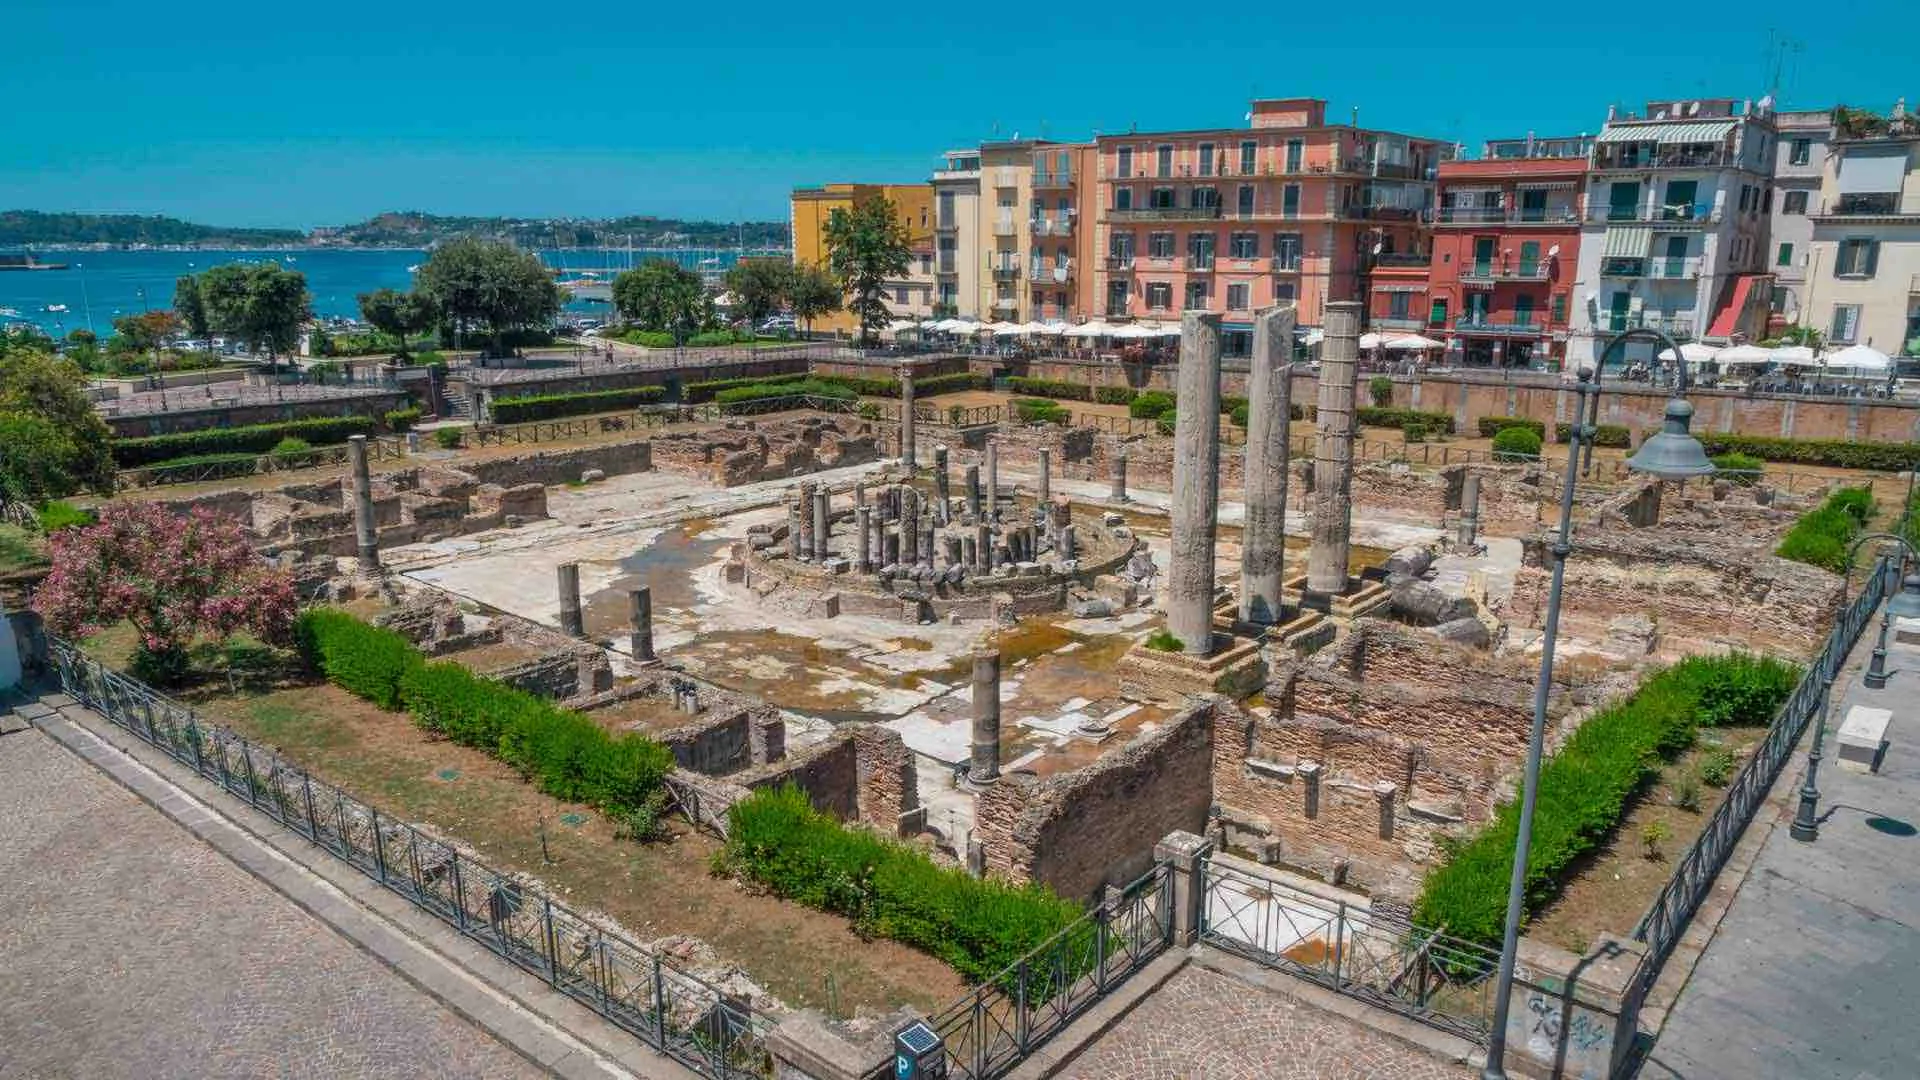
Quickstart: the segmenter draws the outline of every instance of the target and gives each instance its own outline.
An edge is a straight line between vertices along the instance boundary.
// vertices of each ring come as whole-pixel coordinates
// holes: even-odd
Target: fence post
[[[1096,910],[1096,987],[1103,995],[1107,989],[1107,980],[1106,963],[1110,921],[1110,911],[1103,900]]]
[[[656,952],[652,955],[653,967],[653,1002],[655,1018],[654,1033],[655,1045],[663,1051],[667,1048],[666,1029],[666,1008],[661,957]]]
[[[543,896],[543,931],[548,963],[550,984],[557,987],[558,979],[558,949],[553,920],[553,910],[551,898]]]
[[[456,913],[456,923],[463,934],[468,928],[467,914],[464,903],[464,892],[463,879],[457,850],[452,853],[450,872],[450,879],[452,887],[452,897]]]
[[[1343,984],[1342,971],[1346,937],[1345,926],[1346,902],[1343,900],[1339,902],[1336,918],[1335,936],[1333,945],[1334,981],[1336,988]]]
[[[1169,887],[1172,894],[1172,942],[1181,947],[1191,946],[1202,932],[1206,905],[1207,883],[1205,879],[1206,856],[1210,851],[1210,842],[1204,837],[1185,831],[1176,831],[1168,834],[1155,846],[1153,854],[1156,861],[1164,863],[1169,867]]]
[[[1022,1059],[1028,1055],[1029,1026],[1028,989],[1029,969],[1027,960],[1023,958],[1018,965],[1017,994],[1015,1004],[1015,1038],[1018,1051]]]
[[[303,783],[303,792],[308,824],[308,837],[318,843],[317,822],[311,784],[311,776],[303,771],[302,775]]]
[[[374,839],[374,851],[376,858],[377,879],[384,885],[387,879],[387,872],[384,839],[380,824],[377,808],[369,807],[372,818],[372,827]]]
[[[251,759],[250,747],[243,739],[240,744],[247,783],[247,796],[250,803],[258,805],[257,782]]]

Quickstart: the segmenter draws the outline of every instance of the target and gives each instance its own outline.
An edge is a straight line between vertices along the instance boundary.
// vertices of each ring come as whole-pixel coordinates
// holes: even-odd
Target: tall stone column
[[[585,636],[579,581],[579,569],[577,563],[564,563],[557,568],[557,588],[559,607],[559,622],[563,632],[576,638]]]
[[[901,516],[898,525],[898,530],[901,535],[901,556],[904,563],[911,565],[918,562],[919,520],[919,500],[917,490],[906,486],[901,492],[902,506]]]
[[[993,524],[999,522],[999,498],[997,456],[997,441],[989,435],[985,448],[986,520]]]
[[[1464,478],[1460,514],[1458,521],[1457,543],[1460,547],[1471,548],[1477,541],[1481,479],[1478,473],[1468,472]]]
[[[1219,419],[1221,353],[1221,317],[1217,312],[1184,312],[1177,380],[1177,408],[1171,518],[1172,548],[1168,579],[1167,626],[1190,656],[1208,656],[1212,648],[1212,605],[1215,589],[1215,546],[1219,483]]]
[[[631,650],[636,660],[650,661],[655,659],[652,629],[652,616],[650,587],[642,586],[629,592],[629,601],[631,632]]]
[[[871,508],[864,504],[858,504],[855,508],[855,522],[857,538],[857,552],[856,570],[861,573],[871,573],[873,569],[871,558]]]
[[[975,526],[976,536],[978,565],[981,570],[991,573],[994,568],[994,542],[990,527],[982,523]]]
[[[830,555],[831,523],[831,490],[823,483],[815,489],[813,506],[814,530],[814,556],[816,560],[824,562]]]
[[[937,523],[943,527],[951,524],[951,503],[948,447],[943,444],[936,444],[933,450],[933,456],[935,473],[934,480],[935,495],[938,501],[936,512]]]
[[[1355,411],[1355,385],[1360,332],[1360,304],[1351,300],[1326,303],[1317,404],[1317,436],[1313,488],[1315,507],[1305,589],[1321,605],[1345,591],[1350,557],[1351,477]]]
[[[787,539],[788,555],[790,559],[797,560],[801,557],[801,517],[800,502],[797,496],[787,503],[787,512],[788,534]]]
[[[911,470],[916,466],[914,402],[914,380],[912,367],[904,364],[900,370],[900,406],[901,410],[900,431],[900,463]]]
[[[800,533],[799,548],[799,557],[804,560],[810,560],[814,557],[815,547],[814,537],[816,526],[814,519],[815,510],[814,483],[802,481],[798,487]]]
[[[1111,500],[1124,503],[1128,501],[1127,488],[1127,451],[1124,444],[1116,449],[1110,460],[1111,466]]]
[[[1037,502],[1043,509],[1051,503],[1050,474],[1050,448],[1043,446],[1037,449],[1038,474],[1037,491]]]
[[[1000,673],[1001,654],[996,649],[980,648],[972,652],[972,735],[969,780],[976,784],[991,784],[999,778],[1000,752]]]
[[[1248,390],[1248,421],[1245,451],[1245,514],[1239,618],[1254,625],[1272,625],[1282,619],[1281,589],[1284,565],[1284,530],[1289,458],[1289,424],[1292,366],[1290,362],[1296,309],[1290,305],[1264,311],[1256,317]]]
[[[982,505],[980,468],[976,465],[969,465],[965,471],[967,510],[971,520],[976,523],[984,521]]]
[[[363,570],[375,570],[379,568],[378,539],[365,435],[354,435],[349,438],[348,447],[355,501],[355,521],[358,563]]]

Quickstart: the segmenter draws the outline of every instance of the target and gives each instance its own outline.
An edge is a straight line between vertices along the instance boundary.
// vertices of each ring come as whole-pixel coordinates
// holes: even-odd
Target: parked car
[[[791,315],[778,315],[765,320],[758,328],[758,332],[764,334],[775,334],[783,332],[795,332],[798,328],[797,322]]]

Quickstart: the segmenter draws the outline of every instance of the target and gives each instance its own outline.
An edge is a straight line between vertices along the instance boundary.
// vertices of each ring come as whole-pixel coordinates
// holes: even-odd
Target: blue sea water
[[[363,250],[298,249],[278,251],[36,251],[38,261],[68,263],[68,270],[0,271],[0,307],[18,314],[0,316],[0,322],[28,321],[57,336],[86,326],[105,337],[117,316],[171,306],[176,279],[227,262],[274,260],[305,275],[315,315],[358,318],[357,295],[384,287],[407,290],[413,278],[409,268],[424,262],[428,253],[421,250]],[[539,252],[548,265],[567,271],[624,269],[647,259],[667,258],[697,270],[724,270],[737,260],[738,252],[728,249],[573,249]],[[571,313],[605,315],[607,305],[576,301],[567,307]]]

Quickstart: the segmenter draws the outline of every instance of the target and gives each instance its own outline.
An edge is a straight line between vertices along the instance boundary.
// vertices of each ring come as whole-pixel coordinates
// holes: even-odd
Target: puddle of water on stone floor
[[[643,584],[650,588],[656,619],[663,609],[689,609],[700,600],[693,579],[694,571],[712,562],[728,545],[727,539],[706,537],[717,527],[711,518],[695,518],[664,529],[653,540],[619,561],[620,575],[584,600],[585,617],[589,635],[622,635],[630,628],[627,593]]]

